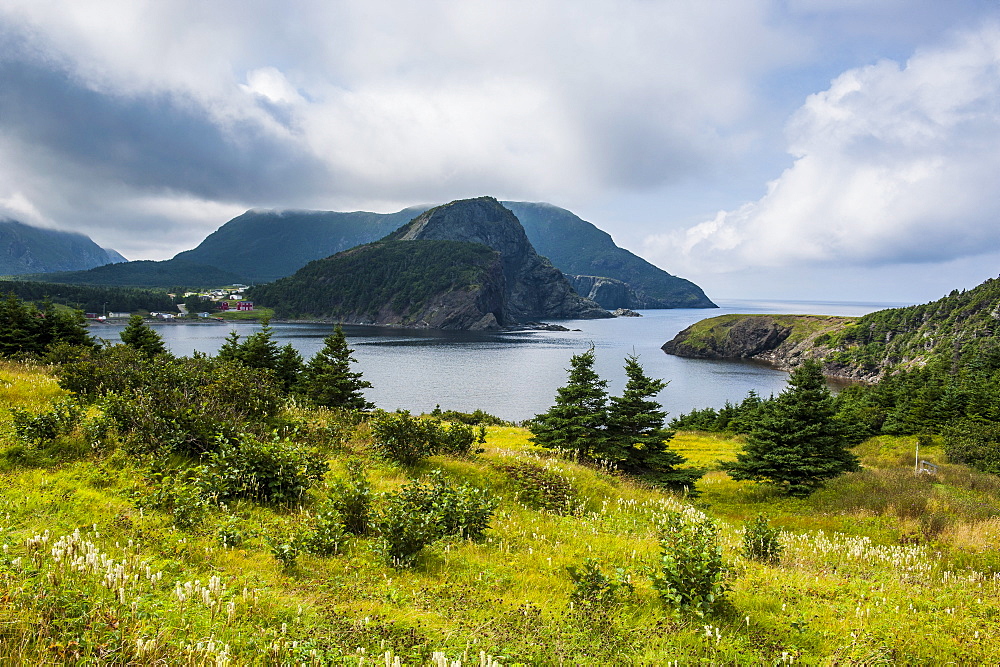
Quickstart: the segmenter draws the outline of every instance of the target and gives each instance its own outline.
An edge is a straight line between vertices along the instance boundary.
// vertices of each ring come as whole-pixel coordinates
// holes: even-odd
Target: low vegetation
[[[852,450],[861,465],[800,497],[775,484],[735,480],[723,470],[749,442],[745,436],[682,431],[668,441],[674,454],[703,468],[694,497],[665,490],[592,457],[533,444],[531,431],[478,418],[478,425],[429,417],[316,405],[283,388],[273,369],[250,368],[239,358],[176,358],[124,345],[63,355],[65,362],[0,359],[0,640],[4,664],[408,664],[589,664],[988,663],[1000,652],[995,626],[1000,609],[1000,479],[950,461],[942,437],[883,435],[862,440]],[[418,456],[398,456],[394,440],[411,440],[424,438]],[[914,473],[916,446],[931,471]],[[266,349],[271,341],[259,339],[245,351]]]

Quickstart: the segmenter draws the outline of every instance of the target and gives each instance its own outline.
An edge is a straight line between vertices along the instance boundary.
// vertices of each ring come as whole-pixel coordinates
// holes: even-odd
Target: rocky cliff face
[[[823,360],[825,375],[858,379],[871,379],[859,375],[854,369],[824,360],[832,350],[822,343],[829,335],[857,321],[857,318],[830,316],[798,315],[729,315],[703,320],[683,330],[661,347],[666,353],[689,358],[722,359],[749,359],[766,362],[776,367],[788,370],[808,359]]]
[[[382,306],[374,317],[371,313],[345,312],[343,304],[331,302],[325,305],[329,313],[336,313],[337,321],[350,324],[389,325],[432,329],[481,331],[501,329],[514,323],[505,311],[505,283],[500,256],[496,255],[495,260],[482,270],[473,284],[455,285],[428,298],[416,308],[411,308],[412,304],[391,301]]]
[[[595,302],[605,309],[611,310],[623,308],[628,309],[641,309],[647,307],[646,303],[635,293],[627,283],[611,278],[595,276],[573,275],[565,275],[577,293]]]
[[[461,200],[431,209],[425,212],[386,238],[393,241],[436,240],[462,241],[482,244],[500,253],[505,281],[506,310],[514,320],[521,322],[545,318],[599,318],[612,316],[591,300],[581,297],[558,269],[535,251],[517,218],[492,197],[481,197],[475,199]]]

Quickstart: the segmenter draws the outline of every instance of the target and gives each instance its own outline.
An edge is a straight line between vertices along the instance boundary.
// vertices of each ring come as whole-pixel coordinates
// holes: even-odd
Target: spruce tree
[[[139,351],[149,358],[167,353],[167,349],[161,336],[150,328],[144,321],[141,315],[136,314],[131,316],[125,329],[119,334],[123,343]]]
[[[835,416],[834,401],[825,383],[819,362],[809,360],[792,372],[788,388],[773,400],[763,403],[754,420],[743,451],[738,454],[737,461],[724,466],[733,479],[758,481],[777,485],[790,495],[803,496],[812,492],[826,480],[859,468],[857,459],[847,448],[847,438]]]
[[[362,378],[362,373],[351,371],[350,363],[357,361],[350,355],[355,351],[349,348],[342,328],[338,325],[333,334],[324,339],[325,346],[307,363],[302,373],[299,387],[302,394],[319,406],[338,407],[356,410],[370,410],[375,406],[364,398],[362,390],[373,386]]]
[[[605,433],[607,425],[607,381],[600,378],[593,367],[595,359],[594,350],[592,346],[588,351],[571,358],[568,382],[565,386],[558,388],[555,403],[547,412],[536,416],[529,427],[533,435],[532,440],[541,446],[572,451],[582,458],[599,458],[605,449]]]
[[[651,482],[679,490],[686,487],[690,490],[703,473],[700,469],[677,468],[686,462],[685,458],[668,447],[667,443],[675,433],[663,427],[666,413],[658,402],[652,399],[668,384],[663,380],[650,378],[639,363],[637,354],[626,357],[625,368],[628,379],[622,397],[612,397],[608,415],[608,429],[603,457],[617,462],[620,468],[626,472],[644,477]]]

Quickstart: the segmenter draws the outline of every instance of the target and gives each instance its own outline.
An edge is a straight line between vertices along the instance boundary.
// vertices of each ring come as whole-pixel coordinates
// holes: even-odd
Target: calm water
[[[727,401],[739,401],[752,389],[765,396],[782,391],[788,374],[756,363],[685,359],[664,354],[659,347],[685,327],[701,319],[729,313],[800,313],[842,315],[858,315],[901,304],[769,301],[727,301],[718,309],[647,310],[641,318],[559,321],[563,325],[580,331],[487,333],[418,331],[375,327],[344,327],[357,362],[355,366],[373,386],[365,395],[380,408],[426,412],[440,404],[442,408],[470,411],[480,408],[505,419],[522,420],[544,411],[552,404],[556,388],[565,383],[570,357],[594,345],[597,357],[596,368],[613,393],[620,393],[626,380],[622,368],[625,355],[635,352],[649,375],[670,381],[658,399],[673,416],[701,407],[720,407]],[[154,324],[174,355],[189,355],[196,350],[214,355],[232,329],[244,336],[260,329],[253,323]],[[333,330],[329,325],[274,323],[275,339],[282,345],[289,342],[307,359],[322,347],[323,338]],[[94,326],[93,335],[116,342],[124,324]]]

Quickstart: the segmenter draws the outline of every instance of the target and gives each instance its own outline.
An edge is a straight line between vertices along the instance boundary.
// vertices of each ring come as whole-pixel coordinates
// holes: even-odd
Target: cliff
[[[814,315],[738,315],[734,314],[705,319],[683,330],[661,347],[666,353],[684,357],[710,359],[744,359],[760,361],[788,370],[809,358],[823,360],[825,373],[830,376],[858,377],[854,370],[840,363],[826,360],[832,349],[827,343],[835,333],[856,322],[858,318]]]
[[[609,313],[592,301],[577,294],[563,274],[535,251],[517,217],[492,197],[482,197],[474,199],[461,200],[430,209],[388,236],[385,240],[406,242],[432,240],[461,241],[480,244],[499,252],[504,273],[506,307],[511,319],[520,322],[550,318],[581,319],[612,317]]]
[[[646,307],[644,300],[640,299],[628,284],[622,281],[611,278],[597,276],[565,275],[577,293],[590,299],[602,307],[609,310],[622,309],[641,309]]]

